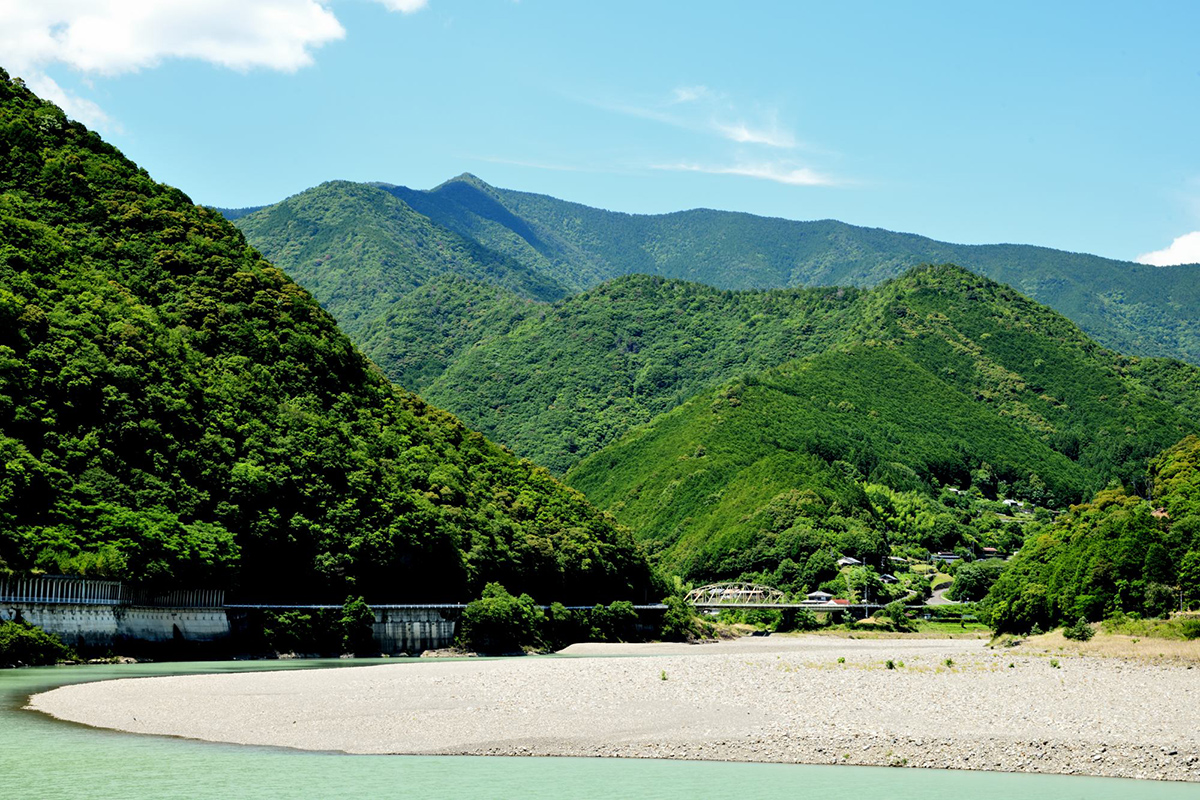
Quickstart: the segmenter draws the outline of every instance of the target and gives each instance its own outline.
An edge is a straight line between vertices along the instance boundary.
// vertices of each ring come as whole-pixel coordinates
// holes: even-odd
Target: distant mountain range
[[[905,531],[926,530],[923,540],[952,542],[974,537],[932,499],[938,486],[994,485],[1040,504],[1079,502],[1115,479],[1139,489],[1150,458],[1200,427],[1200,369],[1178,360],[1145,355],[1197,356],[1197,267],[1155,268],[1025,246],[966,247],[834,222],[806,223],[703,210],[658,216],[621,214],[492,187],[466,175],[427,192],[386,185],[329,183],[235,219],[249,241],[310,290],[389,377],[565,479],[633,531],[665,569],[698,579],[760,573],[828,576],[831,551],[879,559],[900,530],[879,509],[896,506]],[[971,267],[924,265],[929,260],[962,262]]]
[[[871,286],[922,263],[954,263],[1008,285],[1067,316],[1101,344],[1129,355],[1173,357],[1200,364],[1200,264],[1161,268],[1026,245],[955,245],[915,235],[855,226],[831,220],[806,222],[702,209],[659,215],[639,215],[601,210],[547,196],[496,188],[468,173],[426,191],[385,184],[328,183],[264,208],[226,210],[255,246],[309,288],[345,325],[352,313],[375,312],[435,271],[495,282],[531,299],[553,300],[619,276],[637,273],[701,282],[722,289],[757,289],[831,285]],[[358,284],[340,274],[347,264],[354,265]]]

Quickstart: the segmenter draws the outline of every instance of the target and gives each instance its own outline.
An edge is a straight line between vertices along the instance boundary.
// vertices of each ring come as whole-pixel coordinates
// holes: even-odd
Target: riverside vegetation
[[[1133,617],[1165,617],[1174,609],[1200,605],[1200,437],[1192,435],[1167,450],[1151,463],[1148,473],[1148,491],[1143,498],[1117,485],[1102,490],[1089,502],[1072,507],[1061,519],[1036,531],[997,580],[983,603],[993,626],[1000,631],[1021,632],[1113,617],[1117,622]],[[1177,634],[1187,638],[1200,638],[1200,619],[1180,623]]]

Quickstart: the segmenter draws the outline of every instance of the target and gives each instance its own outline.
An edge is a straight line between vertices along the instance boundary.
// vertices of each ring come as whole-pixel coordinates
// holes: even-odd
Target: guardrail
[[[0,602],[9,603],[71,604],[116,606],[121,605],[151,606],[173,608],[219,608],[224,606],[224,590],[212,589],[176,590],[164,592],[156,592],[128,586],[117,580],[100,580],[70,576],[36,576],[27,578],[14,578],[0,579]]]
[[[123,585],[120,581],[77,578],[66,576],[39,576],[22,579],[0,579],[0,602],[23,603],[61,603],[103,605],[122,605]]]

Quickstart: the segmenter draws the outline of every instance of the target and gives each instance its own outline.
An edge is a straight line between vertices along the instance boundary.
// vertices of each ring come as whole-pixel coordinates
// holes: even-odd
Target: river
[[[58,721],[21,708],[30,694],[71,683],[129,677],[285,669],[347,668],[381,661],[311,660],[307,661],[141,664],[0,670],[0,798],[130,799],[331,798],[411,797],[416,798],[697,798],[712,797],[852,799],[945,800],[1171,800],[1197,797],[1197,785],[1084,777],[861,767],[610,759],[360,756],[229,745],[106,731]]]

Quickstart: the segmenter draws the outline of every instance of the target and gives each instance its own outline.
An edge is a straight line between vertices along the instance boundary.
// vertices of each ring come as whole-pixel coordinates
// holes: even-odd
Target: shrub
[[[1190,640],[1200,639],[1200,619],[1193,618],[1181,620],[1179,625],[1180,631],[1185,639]]]
[[[378,648],[375,644],[373,635],[375,618],[374,613],[362,597],[354,598],[348,597],[342,609],[342,615],[338,623],[341,633],[342,651],[359,655],[369,654],[378,652]]]
[[[544,635],[545,642],[551,649],[558,650],[576,642],[587,641],[590,636],[590,625],[586,618],[586,614],[566,608],[562,603],[556,602],[551,604],[546,616]]]
[[[694,608],[686,602],[683,596],[677,594],[665,598],[663,602],[667,607],[662,620],[661,638],[666,641],[691,641],[699,637],[701,630],[701,625]]]
[[[1088,641],[1094,636],[1095,631],[1085,618],[1081,616],[1071,625],[1063,628],[1063,635],[1068,639],[1078,641]]]
[[[909,618],[903,603],[900,601],[895,601],[885,606],[882,613],[889,619],[894,627],[898,631],[913,631],[917,628]]]
[[[636,637],[637,612],[630,601],[615,601],[606,607],[598,603],[591,611],[591,639],[595,641],[629,641]]]
[[[0,623],[0,667],[51,665],[60,661],[77,659],[75,653],[56,636],[25,622],[8,621]]]
[[[520,651],[526,646],[537,646],[541,640],[541,631],[546,615],[536,606],[532,598],[526,593],[514,598],[500,583],[490,583],[485,586],[481,598],[468,604],[462,616],[458,638],[461,645],[477,651],[488,653],[511,653]]]
[[[782,613],[778,631],[808,631],[817,630],[820,626],[820,622],[816,616],[811,610],[804,608],[788,609]]]

